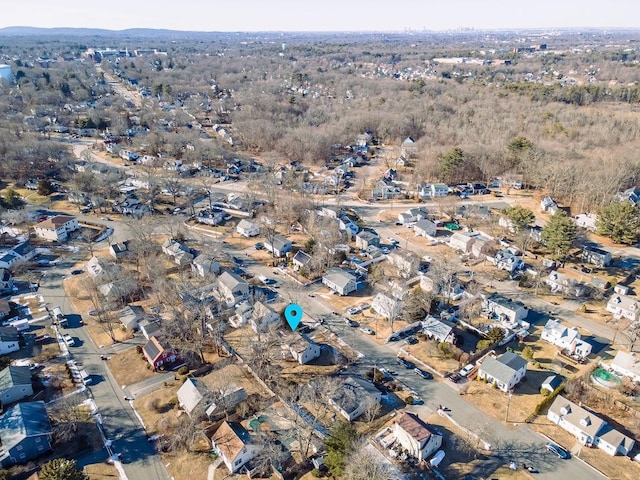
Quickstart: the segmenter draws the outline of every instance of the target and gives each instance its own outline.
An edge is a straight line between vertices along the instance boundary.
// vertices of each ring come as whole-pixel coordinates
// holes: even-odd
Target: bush
[[[179,368],[177,372],[180,375],[185,375],[189,373],[189,369],[187,366],[183,366]]]
[[[166,404],[172,408],[174,408],[179,403],[178,400],[177,395],[176,397],[172,397]]]
[[[158,398],[151,398],[147,400],[146,404],[146,408],[151,411],[156,411],[156,412],[160,410],[160,402]]]
[[[407,396],[405,400],[405,403],[408,405],[413,405],[414,401],[414,400],[413,396]]]
[[[143,352],[143,347],[141,345],[137,345],[136,347],[136,351],[138,354],[142,354]]]
[[[321,470],[314,468],[311,473],[313,477],[318,478],[323,478],[325,475]]]

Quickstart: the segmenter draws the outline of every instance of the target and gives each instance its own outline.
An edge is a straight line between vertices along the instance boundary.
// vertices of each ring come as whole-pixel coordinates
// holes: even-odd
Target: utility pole
[[[505,422],[508,423],[509,412],[510,408],[510,404],[512,396],[512,392],[510,390],[508,393],[508,400],[507,407],[506,411]]]

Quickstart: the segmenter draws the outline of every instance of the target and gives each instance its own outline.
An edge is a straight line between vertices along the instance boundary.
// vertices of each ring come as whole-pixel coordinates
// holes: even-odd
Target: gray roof
[[[40,401],[22,402],[13,406],[0,416],[0,439],[4,450],[9,450],[21,442],[25,437],[34,436],[47,435],[51,433],[51,426],[44,402]]]
[[[450,325],[432,316],[428,316],[425,320],[422,321],[422,331],[424,334],[432,336],[441,341],[445,341],[449,335],[453,332],[453,327]]]
[[[373,232],[369,230],[362,230],[356,235],[357,237],[365,240],[370,241],[374,239],[379,238],[379,235],[375,232]]]
[[[5,342],[13,342],[19,340],[19,335],[18,331],[15,327],[9,326],[0,327],[0,341]]]
[[[247,282],[241,277],[235,273],[230,271],[225,271],[218,277],[218,282],[223,284],[232,291],[236,286],[243,284],[247,285]]]
[[[503,383],[509,383],[509,382],[516,371],[527,365],[527,361],[513,352],[506,352],[506,353],[497,358],[491,357],[487,357],[483,362],[480,369],[488,375],[497,380]]]
[[[331,396],[331,399],[340,409],[349,414],[357,410],[360,405],[365,398],[371,395],[379,395],[380,393],[376,387],[370,382],[357,377],[349,376],[344,381]]]
[[[8,366],[0,372],[0,393],[17,385],[31,385],[31,372],[28,366]]]
[[[183,385],[180,388],[177,393],[178,398],[185,411],[190,414],[210,391],[205,384],[194,378],[187,378]]]
[[[333,284],[337,285],[341,288],[345,288],[350,281],[356,282],[356,277],[350,273],[344,270],[337,268],[332,268],[325,273],[324,277]]]
[[[541,385],[542,387],[547,386],[553,391],[554,390],[560,386],[564,380],[564,377],[560,375],[549,375],[549,376],[545,378]]]
[[[300,265],[305,265],[310,261],[312,257],[308,254],[302,250],[298,250],[293,258],[293,262],[296,262],[302,264]]]
[[[145,314],[144,308],[140,306],[132,305],[127,305],[119,314],[119,319],[124,326],[129,329],[134,329],[138,327],[139,321],[143,319]]]
[[[595,438],[598,432],[606,422],[591,412],[560,395],[559,394],[549,408],[550,412],[562,417],[565,422],[576,427],[580,430]]]

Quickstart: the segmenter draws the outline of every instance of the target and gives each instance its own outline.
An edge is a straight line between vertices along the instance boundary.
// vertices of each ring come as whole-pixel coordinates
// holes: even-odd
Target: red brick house
[[[152,336],[143,348],[143,354],[147,360],[154,369],[157,369],[167,363],[173,363],[176,359],[176,352],[169,344],[169,343],[163,340],[159,340],[156,336]]]

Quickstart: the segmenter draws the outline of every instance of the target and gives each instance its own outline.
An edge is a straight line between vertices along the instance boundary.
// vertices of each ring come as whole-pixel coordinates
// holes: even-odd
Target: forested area
[[[362,131],[371,131],[380,143],[397,145],[409,135],[417,141],[418,153],[411,182],[484,180],[507,174],[522,174],[527,185],[548,189],[549,193],[583,212],[607,204],[616,192],[637,183],[640,86],[635,42],[626,33],[521,38],[507,33],[490,35],[317,35],[215,35],[190,38],[55,38],[4,37],[0,54],[13,70],[16,83],[4,83],[0,97],[0,153],[3,177],[24,181],[28,176],[53,174],[61,161],[71,157],[67,149],[52,142],[49,133],[64,128],[85,128],[120,136],[137,126],[128,142],[133,146],[155,154],[217,162],[242,150],[265,157],[325,164],[335,143],[347,144]],[[139,48],[155,48],[167,54],[103,59],[97,70],[93,58],[84,55],[89,46],[106,44],[132,52]],[[104,76],[115,72],[128,89],[147,92],[140,110],[114,94]],[[194,128],[193,123],[226,125],[235,139],[235,148]],[[442,159],[454,148],[460,149],[457,161],[444,172]],[[545,49],[514,54],[515,46],[545,42]],[[509,148],[515,138],[527,139],[526,149]],[[459,63],[442,62],[442,58],[467,58]]]

